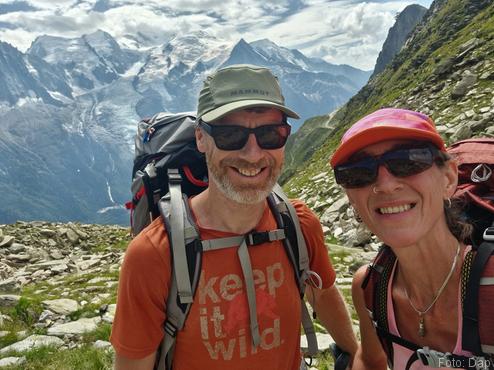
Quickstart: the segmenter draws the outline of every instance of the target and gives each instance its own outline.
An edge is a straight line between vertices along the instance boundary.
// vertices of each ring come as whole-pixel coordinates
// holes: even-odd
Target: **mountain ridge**
[[[354,69],[355,78],[302,68],[308,59],[301,54],[269,43],[273,56],[259,44],[254,48],[244,40],[231,44],[202,32],[174,37],[169,42],[156,47],[131,50],[120,46],[108,33],[97,31],[78,38],[38,37],[25,54],[6,44],[0,44],[0,52],[7,63],[1,70],[10,74],[0,74],[0,86],[5,87],[0,98],[0,172],[6,174],[0,180],[0,189],[6,194],[5,207],[0,213],[0,222],[13,222],[18,220],[79,221],[87,223],[128,223],[128,215],[122,206],[130,197],[133,142],[137,122],[142,118],[164,110],[174,112],[195,110],[198,92],[206,75],[219,68],[233,62],[256,63],[272,68],[282,82],[288,105],[292,107],[303,117],[309,117],[342,104],[358,90],[370,73]],[[314,60],[320,70],[336,68],[323,61]],[[322,106],[321,101],[326,102],[327,109]],[[291,56],[287,61],[282,55]],[[299,123],[293,122],[295,130]]]

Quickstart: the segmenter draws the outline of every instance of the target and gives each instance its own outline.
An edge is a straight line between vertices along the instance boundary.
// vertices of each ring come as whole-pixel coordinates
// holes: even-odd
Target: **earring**
[[[445,199],[445,204],[446,208],[451,208],[452,206],[452,202],[450,198],[446,198],[448,199]]]
[[[362,223],[363,221],[360,215],[356,209],[352,206],[352,209],[353,215],[355,219],[358,223]]]
[[[378,191],[376,186],[374,186],[373,185],[372,190],[374,194],[378,194]]]

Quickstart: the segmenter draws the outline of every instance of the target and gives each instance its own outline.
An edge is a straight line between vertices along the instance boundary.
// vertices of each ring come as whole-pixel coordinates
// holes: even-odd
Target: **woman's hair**
[[[452,234],[461,242],[467,243],[470,239],[473,231],[473,226],[464,220],[462,216],[463,210],[466,205],[465,199],[454,198],[449,200],[444,200],[444,209],[447,225]],[[451,156],[444,152],[440,151],[434,162],[439,167],[444,167],[447,161],[451,160]]]

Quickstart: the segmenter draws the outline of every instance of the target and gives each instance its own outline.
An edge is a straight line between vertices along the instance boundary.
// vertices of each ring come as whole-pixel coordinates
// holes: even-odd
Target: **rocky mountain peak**
[[[408,6],[401,12],[397,15],[395,23],[389,31],[380,53],[377,59],[372,77],[383,71],[385,67],[389,64],[392,59],[400,50],[405,43],[410,33],[418,23],[420,23],[428,9],[417,4],[413,4]]]
[[[32,61],[17,49],[8,43],[0,42],[0,101],[11,106],[28,102],[42,102],[55,105],[61,105],[60,101],[54,98],[40,80],[42,76],[36,69],[39,65],[40,61],[35,58]],[[70,91],[64,86],[60,89],[70,96]],[[59,78],[55,78],[52,87],[59,82]],[[50,73],[53,69],[47,68],[46,72]]]
[[[110,34],[102,30],[98,30],[90,34],[84,35],[81,38],[97,52],[99,53],[110,50],[121,50],[119,45],[116,41]]]
[[[225,61],[224,65],[241,64],[252,64],[265,66],[267,65],[266,61],[262,56],[257,53],[255,49],[242,38],[236,43],[231,52],[229,58]]]

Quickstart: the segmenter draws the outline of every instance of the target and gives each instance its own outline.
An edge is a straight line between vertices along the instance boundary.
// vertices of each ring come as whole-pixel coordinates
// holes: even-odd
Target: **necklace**
[[[425,310],[421,310],[417,309],[414,305],[409,297],[406,287],[403,288],[404,293],[409,303],[412,308],[419,316],[419,323],[418,334],[420,337],[424,337],[426,333],[424,321],[424,315],[431,309],[438,299],[444,290],[448,283],[455,269],[457,262],[460,250],[460,244],[458,243],[456,254],[454,258],[452,263],[451,268],[445,279],[430,303]]]

